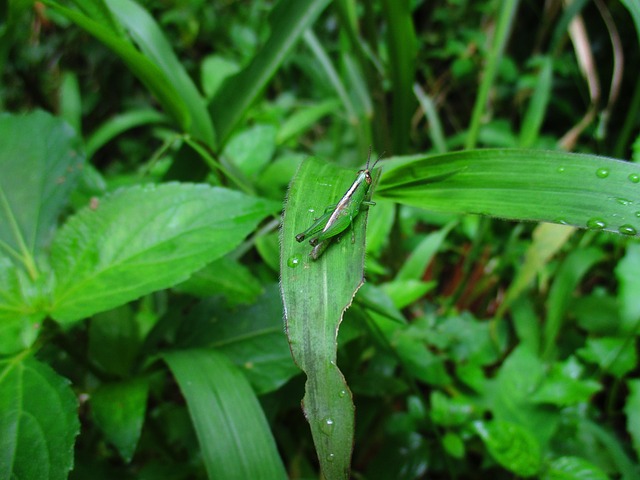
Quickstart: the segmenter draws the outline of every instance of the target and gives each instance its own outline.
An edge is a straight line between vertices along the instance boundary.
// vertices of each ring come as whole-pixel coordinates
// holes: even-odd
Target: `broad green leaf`
[[[112,31],[112,25],[105,23],[101,23],[85,15],[79,11],[67,8],[52,0],[42,0],[46,5],[51,7],[102,42],[122,59],[133,73],[158,100],[165,110],[184,131],[191,131],[192,121],[192,115],[186,102],[177,91],[176,86],[171,83],[161,68],[140,52],[131,43]]]
[[[191,123],[187,131],[212,149],[216,149],[216,140],[212,122],[206,107],[206,102],[178,59],[165,35],[151,15],[137,3],[131,0],[105,0],[114,15],[127,30],[146,58],[151,60],[161,71],[165,79],[170,83],[189,111]]]
[[[93,416],[97,425],[104,433],[107,440],[115,446],[125,462],[130,462],[139,440],[144,420],[149,387],[147,381],[137,379],[118,383],[104,383],[91,396],[90,403]]]
[[[67,124],[45,112],[37,111],[30,114],[18,116],[0,113],[0,210],[0,250],[24,264],[31,275],[35,277],[33,256],[49,242],[59,214],[67,203],[70,192],[74,188],[84,164],[84,155],[79,151],[80,141],[76,134]]]
[[[543,480],[606,480],[610,478],[606,473],[585,459],[577,457],[569,457],[565,456],[554,459],[540,477]]]
[[[489,422],[478,422],[474,424],[477,432],[484,442],[493,458],[504,467],[517,475],[525,477],[533,476],[541,470],[541,450],[540,445],[530,432],[519,425],[503,421],[491,421]]]
[[[302,2],[298,0],[280,0],[273,8],[269,16],[271,35],[250,64],[236,75],[228,78],[212,99],[210,110],[214,123],[219,142],[223,144],[268,82],[304,31],[310,26],[329,3],[329,0],[313,0]]]
[[[213,348],[227,356],[236,366],[242,370],[257,394],[264,394],[276,390],[300,372],[292,361],[288,343],[282,328],[282,304],[276,284],[266,287],[265,293],[247,306],[229,308],[225,303],[214,299],[205,299],[184,316],[182,325],[177,338],[177,345],[182,348],[204,347]]]
[[[627,420],[627,431],[631,437],[632,442],[637,458],[640,458],[640,380],[636,379],[632,379],[627,382],[629,393],[625,403],[624,410]]]
[[[310,157],[301,164],[291,183],[285,208],[281,233],[281,253],[280,257],[281,285],[287,333],[294,360],[307,375],[306,392],[303,401],[303,408],[310,425],[321,467],[327,479],[349,478],[350,460],[353,442],[354,408],[349,390],[336,362],[337,334],[344,310],[350,305],[353,297],[363,281],[365,226],[367,214],[366,208],[357,216],[353,225],[343,235],[340,241],[334,240],[318,260],[314,261],[308,256],[312,248],[307,241],[297,243],[294,236],[309,227],[314,218],[322,214],[326,206],[337,203],[355,178],[354,172],[339,168]]]
[[[638,183],[640,179],[640,167],[634,164],[604,157],[552,151],[497,149],[493,150],[474,150],[427,157],[417,156],[404,159],[387,160],[377,195],[402,203],[436,211],[479,214],[511,219],[549,222],[573,225],[594,230],[605,230],[631,236],[637,235],[640,228],[640,221],[637,215]]]
[[[178,383],[187,405],[200,445],[203,460],[210,479],[260,479],[269,480],[286,479],[287,475],[260,403],[242,373],[222,354],[212,350],[196,350],[174,351],[163,355]]]
[[[77,401],[67,381],[59,376],[50,367],[31,358],[26,359],[22,356],[0,359],[0,478],[7,479],[36,480],[65,480],[73,466],[73,450],[75,438],[79,431],[79,422],[77,416]]]
[[[279,207],[270,202],[222,188],[188,184],[164,184],[159,186],[151,185],[122,189],[100,201],[95,209],[87,207],[68,221],[55,238],[51,252],[52,265],[57,279],[51,307],[52,318],[63,322],[70,322],[123,304],[151,292],[177,284],[208,263],[231,251],[253,230],[260,220]]]

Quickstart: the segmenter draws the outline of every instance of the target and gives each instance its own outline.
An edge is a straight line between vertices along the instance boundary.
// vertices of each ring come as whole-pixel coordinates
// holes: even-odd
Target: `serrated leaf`
[[[541,456],[540,445],[530,432],[518,425],[502,421],[492,421],[490,422],[478,422],[474,424],[478,433],[484,442],[493,458],[504,467],[518,475],[526,477],[533,476],[541,469]]]
[[[281,234],[281,253],[280,257],[281,285],[287,332],[292,354],[297,364],[307,375],[306,391],[303,403],[305,415],[310,425],[321,467],[325,477],[333,479],[348,478],[354,430],[354,408],[346,382],[336,364],[337,332],[344,310],[350,305],[355,293],[363,281],[365,226],[368,209],[361,212],[343,236],[341,241],[334,240],[316,262],[308,258],[312,247],[306,242],[296,243],[295,235],[308,228],[314,217],[320,215],[328,205],[336,203],[355,179],[354,173],[308,157],[301,165],[291,183],[284,212]]]
[[[20,258],[25,262],[24,256],[33,254],[48,243],[62,208],[67,204],[69,195],[76,183],[86,159],[80,150],[80,140],[69,125],[45,112],[37,111],[23,116],[0,114],[0,204],[0,248],[15,258]]]
[[[7,479],[36,480],[65,480],[73,465],[73,450],[75,438],[79,431],[79,422],[77,418],[77,401],[67,381],[59,376],[50,367],[31,358],[25,360],[21,357],[0,360],[0,478]]]
[[[224,355],[212,350],[186,350],[168,353],[163,356],[175,377],[186,400],[190,415],[198,437],[205,466],[210,479],[259,479],[269,480],[286,479],[287,476],[270,429],[259,402],[244,376]]]
[[[166,184],[122,189],[100,201],[96,209],[86,208],[69,220],[55,238],[51,251],[52,264],[57,280],[51,307],[51,316],[60,322],[70,322],[117,306],[159,289],[166,288],[185,280],[190,274],[236,247],[242,240],[276,205],[270,202],[222,188],[185,184]]]

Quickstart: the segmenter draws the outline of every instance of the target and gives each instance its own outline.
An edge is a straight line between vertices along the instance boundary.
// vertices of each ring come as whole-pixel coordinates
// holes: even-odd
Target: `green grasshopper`
[[[314,261],[325,251],[329,240],[340,234],[350,226],[359,212],[362,205],[369,206],[375,205],[375,202],[370,201],[368,195],[372,180],[371,172],[380,160],[382,156],[377,159],[373,166],[369,167],[371,154],[370,150],[365,168],[359,171],[355,180],[337,204],[328,206],[320,217],[306,230],[295,237],[298,242],[302,242],[305,238],[310,237],[309,243],[314,247],[310,255]]]

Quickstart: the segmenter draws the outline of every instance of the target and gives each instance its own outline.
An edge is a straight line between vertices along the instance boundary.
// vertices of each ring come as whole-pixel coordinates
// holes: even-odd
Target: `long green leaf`
[[[637,237],[640,227],[640,167],[632,163],[597,156],[551,151],[497,149],[465,151],[428,157],[416,157],[387,161],[387,173],[383,176],[376,194],[402,203],[436,211],[487,215],[509,219],[552,222],[599,230],[604,230]]]
[[[355,178],[354,172],[309,158],[301,166],[291,183],[281,231],[281,286],[285,312],[286,328],[294,360],[307,375],[306,392],[303,401],[303,409],[310,426],[323,474],[328,479],[348,479],[354,429],[354,409],[350,392],[342,375],[336,364],[337,332],[344,310],[350,305],[354,295],[363,282],[363,271],[366,210],[357,216],[352,230],[347,230],[340,241],[334,240],[322,256],[315,262],[308,257],[312,247],[307,242],[297,243],[294,236],[306,229],[314,219],[322,214],[326,206],[336,203]]]
[[[404,153],[408,144],[411,127],[411,118],[415,109],[415,98],[412,91],[412,86],[415,80],[415,76],[417,52],[417,42],[412,18],[410,2],[406,0],[384,0],[382,3],[387,23],[387,43],[389,62],[389,74],[393,87],[393,94],[392,115],[393,121],[391,126],[394,152],[399,153]]]
[[[328,4],[330,0],[311,0],[307,1],[291,0],[280,0],[270,13],[269,20],[271,28],[271,35],[260,51],[256,55],[252,62],[238,74],[228,78],[212,100],[210,112],[213,118],[219,143],[224,144],[229,135],[273,75],[291,49],[305,30],[309,27]]]
[[[216,143],[213,124],[206,107],[206,102],[180,62],[162,31],[151,15],[133,0],[106,0],[115,17],[125,26],[136,43],[147,58],[153,61],[176,91],[190,112],[191,122],[188,132],[213,149],[217,148]]]
[[[225,356],[213,350],[198,350],[174,351],[163,355],[175,377],[186,400],[190,415],[201,447],[202,457],[210,479],[241,480],[253,479],[275,480],[288,478],[260,403],[243,375]]]
[[[190,112],[184,100],[159,67],[138,51],[132,44],[113,32],[110,25],[104,25],[90,18],[78,11],[67,8],[51,0],[44,0],[45,4],[58,12],[95,37],[122,58],[132,72],[158,100],[167,112],[184,131],[190,131],[192,119]]]

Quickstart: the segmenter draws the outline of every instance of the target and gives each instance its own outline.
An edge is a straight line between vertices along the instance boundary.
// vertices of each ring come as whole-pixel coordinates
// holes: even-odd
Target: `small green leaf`
[[[602,369],[620,379],[635,368],[638,361],[638,357],[635,345],[637,340],[631,337],[605,337],[603,338],[591,338],[587,339],[586,345],[578,351],[579,356],[588,361],[599,365]]]
[[[489,422],[478,422],[474,424],[479,435],[484,442],[493,458],[505,468],[520,476],[529,477],[538,473],[541,467],[541,452],[540,445],[530,432],[518,425],[503,421],[493,421]]]
[[[203,460],[210,479],[259,479],[269,480],[286,479],[287,476],[270,429],[260,404],[246,379],[240,372],[224,355],[212,350],[187,350],[168,353],[163,356],[175,377],[186,400],[190,415],[199,440]]]
[[[240,132],[231,138],[225,148],[224,155],[228,156],[232,163],[247,177],[254,177],[263,170],[270,161],[274,153],[276,144],[276,128],[271,125],[262,125],[258,124]]]
[[[542,384],[531,397],[533,402],[547,403],[564,407],[587,402],[589,398],[602,389],[602,387],[597,381],[588,379],[581,379],[579,378],[584,368],[574,357],[571,357],[564,362],[553,364],[550,370],[544,379]]]
[[[0,478],[7,479],[38,480],[65,480],[73,466],[73,450],[75,438],[79,431],[79,422],[77,416],[77,401],[66,379],[62,378],[48,366],[31,358],[24,360],[21,356],[0,360]]]
[[[57,321],[68,322],[118,306],[151,292],[172,286],[184,280],[195,271],[232,250],[253,230],[260,220],[279,207],[270,202],[222,188],[185,184],[165,184],[122,189],[100,201],[96,209],[86,208],[69,220],[56,237],[52,247],[51,258],[57,280],[50,313]]]
[[[134,454],[144,422],[149,385],[146,381],[136,379],[124,382],[101,385],[91,396],[90,404],[92,409],[93,416],[99,428],[104,432],[105,436],[117,449],[125,462],[129,462]]]
[[[540,477],[543,480],[606,480],[610,478],[605,472],[586,460],[578,457],[559,457],[552,461]]]

